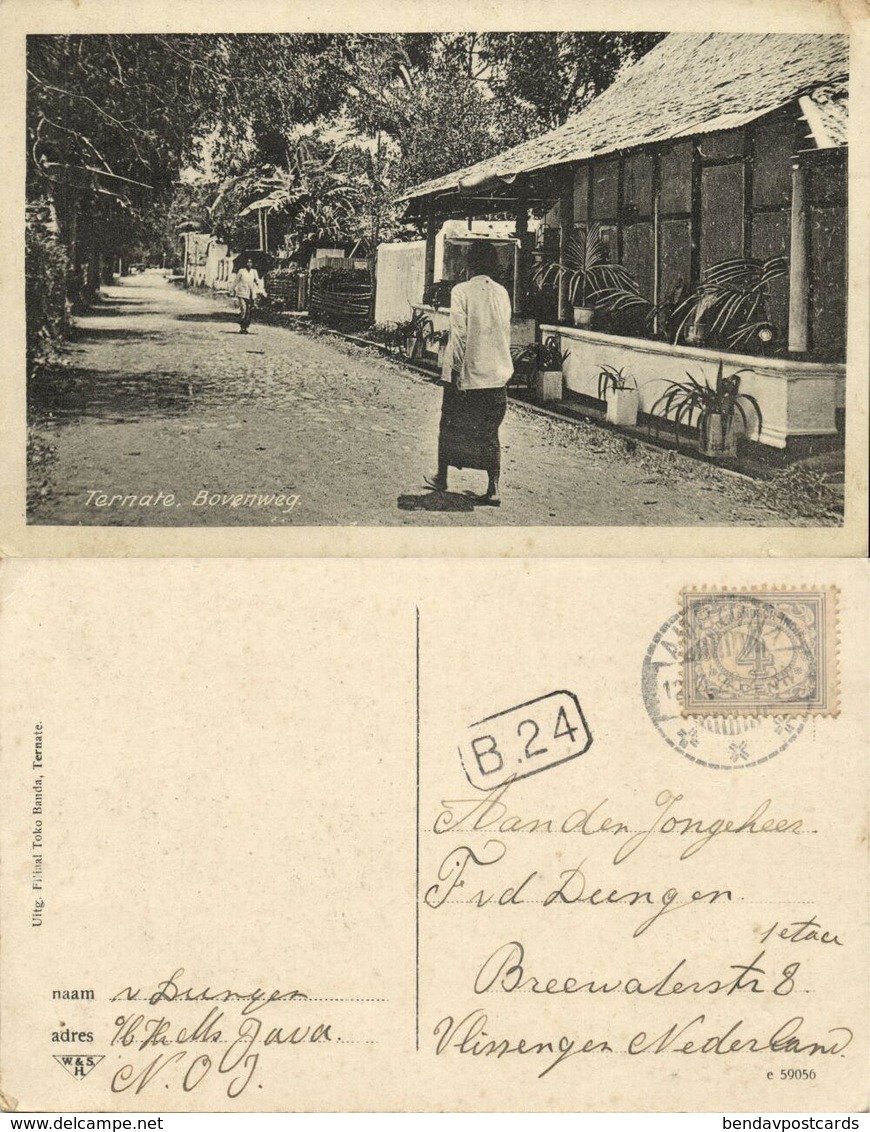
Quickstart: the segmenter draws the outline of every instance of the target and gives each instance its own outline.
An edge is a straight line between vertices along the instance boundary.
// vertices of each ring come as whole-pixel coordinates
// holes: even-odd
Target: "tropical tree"
[[[72,297],[97,290],[103,264],[130,243],[156,201],[170,194],[181,164],[191,152],[196,129],[203,119],[209,93],[196,72],[157,37],[90,35],[86,36],[31,36],[27,45],[28,96],[27,111],[28,141],[27,187],[29,200],[49,199],[57,215],[60,240],[70,253]],[[212,49],[211,37],[177,37],[202,56]]]
[[[338,108],[346,95],[334,36],[132,35],[28,36],[28,200],[51,199],[58,215],[61,241],[69,248],[74,281],[84,277],[87,292],[96,290],[102,262],[133,241],[145,218],[171,196],[185,165],[199,162],[205,138],[213,175],[228,175],[249,169],[252,154],[257,162],[284,161],[284,125],[313,120]]]
[[[251,221],[237,216],[259,195],[274,200],[273,217],[298,251],[315,239],[365,233],[370,247],[401,224],[391,199],[399,188],[486,157],[569,115],[602,90],[625,65],[657,41],[656,35],[558,33],[170,35],[33,36],[28,38],[28,201],[47,201],[57,217],[58,242],[69,253],[71,295],[95,293],[105,265],[136,246],[175,239],[180,205],[189,189],[181,174],[187,165],[200,170],[200,190],[211,195],[211,212],[204,211],[202,199],[190,201],[191,217],[231,230]],[[347,136],[337,139],[324,124],[345,123]],[[302,144],[300,127],[309,127],[315,142]]]
[[[661,33],[519,32],[507,33],[489,32],[460,36],[450,49],[466,57],[467,72],[478,82],[485,83],[492,95],[506,107],[533,112],[539,129],[556,127],[580,110],[610,85],[624,67],[636,61],[664,37]]]
[[[297,133],[296,138],[284,137],[286,165],[259,164],[243,173],[223,181],[209,208],[210,227],[215,233],[237,245],[247,243],[253,210],[258,209],[268,212],[271,233],[275,241],[281,242],[290,255],[303,258],[317,242],[351,239],[358,225],[357,216],[364,200],[365,188],[362,177],[348,162],[344,146],[314,133]]]

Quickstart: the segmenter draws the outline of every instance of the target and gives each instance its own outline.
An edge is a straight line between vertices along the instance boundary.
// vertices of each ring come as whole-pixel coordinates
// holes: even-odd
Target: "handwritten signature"
[[[196,989],[178,984],[186,970],[179,966],[170,977],[159,982],[154,991],[143,993],[141,988],[126,987],[113,996],[109,1001],[139,1001],[143,999],[153,1006],[161,1002],[244,1002],[243,1015],[251,1014],[272,1003],[307,999],[308,995],[297,989],[287,991],[273,990],[268,993],[259,987],[251,991],[242,992],[229,989],[214,990],[210,987]]]

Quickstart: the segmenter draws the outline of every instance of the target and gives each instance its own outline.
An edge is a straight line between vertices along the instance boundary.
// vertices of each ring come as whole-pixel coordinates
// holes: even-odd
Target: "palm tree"
[[[560,282],[564,277],[567,281],[568,299],[574,305],[580,307],[592,306],[613,312],[624,310],[631,306],[648,305],[648,301],[640,294],[635,280],[622,265],[610,262],[608,245],[604,237],[604,226],[597,221],[579,229],[569,242],[562,262],[546,261],[539,264],[532,275],[536,286],[542,287]]]
[[[787,260],[783,257],[774,257],[764,261],[753,259],[731,259],[707,268],[698,287],[675,310],[673,316],[676,325],[675,342],[692,327],[696,337],[700,327],[704,326],[708,337],[730,348],[747,347],[757,338],[766,343],[776,335],[769,317],[770,282],[787,274]]]

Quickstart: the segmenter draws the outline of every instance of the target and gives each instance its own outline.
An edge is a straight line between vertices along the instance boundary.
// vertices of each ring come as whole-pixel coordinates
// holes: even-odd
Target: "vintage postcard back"
[[[228,561],[95,563],[47,560],[2,566],[3,855],[2,1096],[8,1110],[694,1110],[863,1111],[867,1049],[867,564],[829,561],[680,563]]]

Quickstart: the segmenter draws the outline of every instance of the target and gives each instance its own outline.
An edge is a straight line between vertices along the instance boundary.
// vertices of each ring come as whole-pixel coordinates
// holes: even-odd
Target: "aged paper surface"
[[[56,561],[6,562],[2,570],[2,1085],[5,1106],[22,1110],[407,1110],[864,1111],[867,1103],[867,563],[826,560],[693,560],[636,562]],[[681,593],[701,589],[838,594],[839,715],[682,717],[680,705]],[[782,662],[773,630],[750,625],[743,634],[743,669],[762,678]]]
[[[323,3],[315,14],[272,0],[246,5],[154,2],[119,4],[88,0],[73,4],[7,0],[3,3],[4,103],[8,110],[0,127],[6,156],[3,179],[3,382],[0,547],[6,555],[287,555],[500,555],[857,555],[866,550],[868,337],[868,152],[862,143],[868,124],[868,54],[866,8],[861,2],[772,0],[715,4],[633,2],[619,5],[620,30],[716,32],[813,32],[849,35],[851,138],[859,140],[849,154],[848,374],[845,393],[846,426],[845,517],[842,527],[752,516],[752,485],[745,489],[746,508],[709,527],[705,510],[725,486],[706,488],[690,518],[698,526],[668,525],[667,508],[696,487],[704,465],[689,466],[683,486],[677,476],[650,500],[633,484],[637,512],[630,521],[621,516],[621,489],[604,481],[591,509],[599,518],[580,516],[563,526],[551,498],[539,507],[540,522],[519,523],[513,513],[531,476],[542,474],[536,462],[520,459],[508,475],[508,492],[503,510],[467,517],[446,514],[419,518],[402,510],[403,493],[422,508],[417,482],[433,460],[437,417],[433,391],[424,429],[416,431],[397,415],[373,423],[382,433],[398,426],[413,436],[413,453],[401,471],[392,465],[388,448],[377,472],[384,480],[375,521],[363,510],[333,526],[307,509],[305,476],[311,485],[319,470],[311,466],[291,488],[299,505],[291,515],[281,512],[240,522],[238,511],[227,512],[236,526],[222,526],[193,503],[197,491],[214,489],[216,499],[250,491],[254,468],[229,468],[217,448],[209,457],[211,473],[182,499],[190,509],[190,524],[146,524],[142,517],[91,510],[81,519],[27,521],[25,467],[26,418],[22,296],[25,135],[25,39],[28,34],[303,31],[498,30],[607,30],[616,18],[608,3],[527,5],[407,4],[391,12],[376,4]],[[75,490],[98,499],[133,489],[121,486],[119,468],[147,458],[136,443],[104,451],[100,462],[86,445]],[[181,492],[178,483],[161,481],[161,465],[155,463],[135,489],[150,494]],[[273,462],[275,482],[261,484],[263,492],[285,492],[281,464]],[[169,447],[181,445],[190,437],[174,433]],[[639,467],[638,483],[653,483]],[[338,505],[344,493],[336,490],[330,501]],[[675,362],[676,377],[685,367]]]

